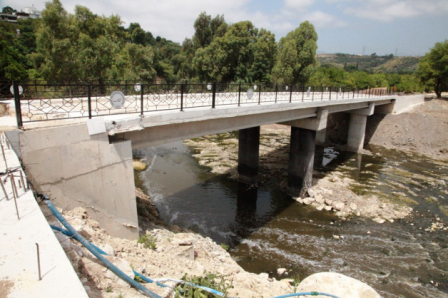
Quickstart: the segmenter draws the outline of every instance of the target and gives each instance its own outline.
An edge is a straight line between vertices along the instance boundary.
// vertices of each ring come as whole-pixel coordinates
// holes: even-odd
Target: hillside
[[[399,73],[411,73],[415,71],[420,57],[396,57],[392,55],[378,56],[374,54],[370,55],[353,55],[336,53],[338,54],[318,54],[317,58],[321,65],[328,65],[328,64],[343,68],[349,71],[357,69],[372,72]]]

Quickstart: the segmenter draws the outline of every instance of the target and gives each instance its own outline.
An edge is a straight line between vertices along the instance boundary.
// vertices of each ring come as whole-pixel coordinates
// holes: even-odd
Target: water
[[[224,175],[212,174],[209,168],[200,166],[191,156],[190,149],[181,143],[167,145],[134,152],[138,156],[144,157],[150,166],[147,170],[139,174],[165,222],[189,228],[211,238],[218,243],[224,243],[230,246],[230,253],[245,270],[256,273],[267,272],[276,279],[276,268],[288,268],[290,275],[298,275],[302,278],[317,272],[328,271],[338,272],[368,283],[384,297],[448,297],[448,231],[438,230],[431,232],[426,231],[438,218],[443,222],[448,222],[447,216],[448,194],[445,182],[448,171],[448,164],[419,156],[372,147],[373,156],[348,153],[338,153],[331,149],[318,149],[315,164],[320,176],[332,171],[338,171],[355,180],[351,187],[358,194],[374,194],[407,204],[411,203],[416,211],[412,217],[390,223],[378,224],[368,219],[354,218],[348,221],[342,221],[329,212],[319,212],[309,207],[297,203],[280,190],[276,176],[259,188],[248,188]],[[332,235],[342,235],[344,240],[334,239]]]

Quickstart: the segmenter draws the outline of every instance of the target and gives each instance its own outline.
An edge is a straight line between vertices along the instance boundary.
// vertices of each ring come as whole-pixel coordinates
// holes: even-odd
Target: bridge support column
[[[260,126],[256,127],[239,130],[238,167],[239,181],[248,184],[253,184],[257,183],[259,156],[259,154]]]
[[[312,130],[294,127],[291,127],[290,154],[288,169],[288,181],[287,194],[291,196],[303,196],[303,192],[312,185],[312,178],[314,162],[316,135],[316,131]]]
[[[373,114],[374,110],[374,105],[375,104],[371,103],[368,108],[360,109],[358,110],[350,111],[350,118],[348,135],[347,146],[348,151],[358,152],[363,149],[365,136],[366,125],[367,121],[367,117]]]

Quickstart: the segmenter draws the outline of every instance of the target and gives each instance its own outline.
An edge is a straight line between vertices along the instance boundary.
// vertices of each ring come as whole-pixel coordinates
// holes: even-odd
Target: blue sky
[[[276,0],[215,0],[61,0],[66,10],[73,14],[75,5],[84,5],[96,14],[109,16],[114,13],[120,15],[126,26],[131,22],[138,22],[145,30],[180,43],[187,37],[191,37],[194,33],[193,24],[200,12],[205,11],[213,16],[217,14],[224,14],[226,21],[232,23],[245,20],[251,20],[256,27],[268,29],[273,32],[278,40],[297,27],[302,21],[309,20],[316,28],[318,35],[318,53],[339,53],[362,54],[378,53],[377,55],[391,54],[406,55],[423,55],[437,42],[448,39],[448,0]],[[44,9],[46,0],[0,0],[1,7],[8,5],[19,10],[34,4],[37,9]]]

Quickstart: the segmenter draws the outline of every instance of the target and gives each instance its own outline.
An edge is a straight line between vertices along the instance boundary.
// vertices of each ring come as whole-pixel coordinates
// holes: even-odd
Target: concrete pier
[[[370,103],[368,108],[361,109],[350,111],[350,118],[348,135],[347,144],[347,150],[357,152],[363,149],[365,136],[366,126],[367,120],[367,116],[373,115],[375,106],[374,103]]]
[[[288,181],[287,194],[291,196],[301,196],[303,191],[307,188],[311,186],[314,162],[316,135],[316,131],[312,130],[294,127],[291,127],[290,156],[288,168]]]
[[[248,184],[253,184],[257,183],[259,156],[260,126],[256,127],[239,130],[238,166],[239,181]]]

